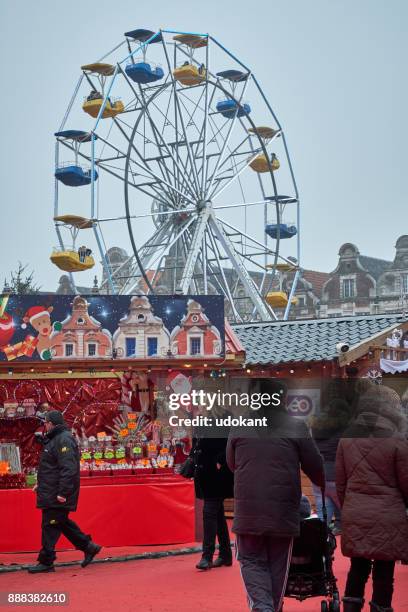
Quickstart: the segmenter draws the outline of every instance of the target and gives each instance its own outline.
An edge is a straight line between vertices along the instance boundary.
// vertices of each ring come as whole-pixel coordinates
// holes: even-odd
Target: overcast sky
[[[206,32],[212,34],[254,70],[285,130],[302,201],[302,267],[328,271],[335,268],[339,246],[346,241],[354,242],[363,254],[392,259],[397,236],[408,232],[406,184],[407,170],[407,27],[408,5],[407,0],[267,0],[228,2],[209,0],[200,3],[192,0],[107,1],[89,2],[78,0],[63,3],[47,0],[6,2],[0,4],[0,48],[2,60],[1,147],[0,179],[2,214],[0,229],[1,259],[1,282],[19,262],[28,263],[43,290],[55,290],[60,273],[49,261],[50,250],[56,242],[53,223],[54,132],[58,127],[79,74],[79,65],[103,54],[121,40],[124,31],[140,27]]]

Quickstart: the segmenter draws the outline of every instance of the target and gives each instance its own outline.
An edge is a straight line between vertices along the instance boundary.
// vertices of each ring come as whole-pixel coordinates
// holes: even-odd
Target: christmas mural
[[[224,353],[224,301],[222,296],[166,296],[162,295],[114,296],[89,295],[85,296],[50,295],[37,294],[33,295],[0,295],[0,361],[37,361],[89,359],[162,359],[167,357],[200,358],[222,357]]]

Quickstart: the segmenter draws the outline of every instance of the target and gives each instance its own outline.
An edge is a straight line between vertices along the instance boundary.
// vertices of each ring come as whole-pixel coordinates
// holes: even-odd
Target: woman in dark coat
[[[390,388],[375,385],[359,398],[355,419],[339,443],[336,462],[336,483],[339,500],[342,507],[342,553],[352,559],[347,581],[344,600],[344,612],[358,612],[363,609],[365,585],[371,572],[373,581],[373,595],[370,604],[372,612],[392,612],[393,580],[395,561],[408,559],[408,521],[407,517],[408,493],[408,442],[405,436],[406,422],[402,414],[398,395]]]
[[[204,500],[203,511],[203,550],[202,557],[196,567],[201,570],[205,570],[215,567],[228,566],[232,565],[232,556],[229,533],[224,511],[224,499],[233,497],[233,476],[226,463],[226,438],[198,437],[193,439],[193,446],[190,454],[195,460],[195,474],[194,478],[196,497]],[[219,557],[213,562],[216,538],[218,538],[219,546]]]

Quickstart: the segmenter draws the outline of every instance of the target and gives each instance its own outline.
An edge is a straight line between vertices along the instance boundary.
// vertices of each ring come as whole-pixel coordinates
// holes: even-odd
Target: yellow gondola
[[[264,154],[259,154],[249,163],[250,167],[255,171],[259,173],[264,173],[270,171],[268,160]],[[273,171],[279,170],[280,164],[278,159],[275,154],[272,154],[271,161],[271,166]]]
[[[271,269],[275,269],[280,272],[284,272],[295,271],[296,269],[296,265],[294,264],[284,262],[282,263],[277,263],[276,266],[273,264],[268,264],[267,263],[266,268]]]
[[[114,74],[115,70],[115,66],[105,63],[98,62],[80,66],[82,71],[91,73],[96,74],[103,76],[110,76]]]
[[[118,100],[112,103],[108,98],[102,114],[102,118],[109,118],[114,117],[124,111],[124,105],[122,101]],[[84,111],[92,117],[97,118],[101,107],[103,103],[103,98],[96,98],[98,99],[85,100],[85,101],[82,107]]]
[[[264,126],[258,126],[260,127],[250,128],[249,127],[248,132],[252,134],[258,135],[259,137],[263,139],[268,140],[272,139],[278,132],[279,131],[272,128]]]
[[[191,34],[179,34],[172,37],[175,41],[185,45],[193,49],[199,48],[207,46],[208,42],[208,38],[206,36],[202,36]]]
[[[81,260],[78,251],[68,250],[54,250],[49,259],[60,269],[67,272],[75,272],[84,271],[92,268],[95,264],[93,257],[90,255],[86,256]]]
[[[276,308],[285,308],[288,304],[288,297],[286,293],[282,291],[273,291],[268,293],[266,296],[266,301],[271,307]],[[291,301],[291,304],[295,306],[298,304],[298,298],[294,297]]]
[[[76,215],[62,215],[54,217],[54,221],[57,221],[65,225],[69,225],[74,227],[78,229],[89,229],[93,227],[94,223],[91,219]]]
[[[174,78],[183,85],[188,86],[197,85],[201,83],[206,80],[206,69],[202,66],[198,67],[187,62],[184,65],[174,69],[173,74]]]

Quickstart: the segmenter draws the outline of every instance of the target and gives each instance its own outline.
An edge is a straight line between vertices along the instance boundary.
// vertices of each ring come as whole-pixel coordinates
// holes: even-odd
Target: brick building
[[[291,308],[290,319],[304,319],[402,312],[408,309],[408,235],[401,235],[396,242],[394,260],[388,260],[362,255],[357,246],[351,243],[345,243],[340,247],[338,264],[331,273],[302,269],[295,294],[298,301],[297,306]],[[239,314],[244,322],[253,319],[253,305],[240,281],[236,276],[236,272],[230,268],[224,268],[224,273],[229,285],[235,287],[234,296]],[[281,290],[290,292],[295,272],[270,275],[263,281],[263,273],[255,271],[249,271],[256,284],[261,287],[264,295],[269,291]],[[115,264],[115,269],[120,269],[124,276],[128,275],[131,257],[122,249],[111,248],[107,255]],[[159,279],[156,289],[157,293],[174,293],[174,287],[169,284],[164,273]],[[63,294],[73,293],[69,277],[63,274],[57,292]],[[99,287],[96,280],[93,288],[77,288],[82,293],[107,292],[106,278]],[[227,302],[225,308],[226,317],[233,322],[233,314]],[[279,318],[283,317],[283,311],[276,310]],[[140,291],[147,289],[141,280]],[[210,287],[210,291],[216,293],[215,287]]]

